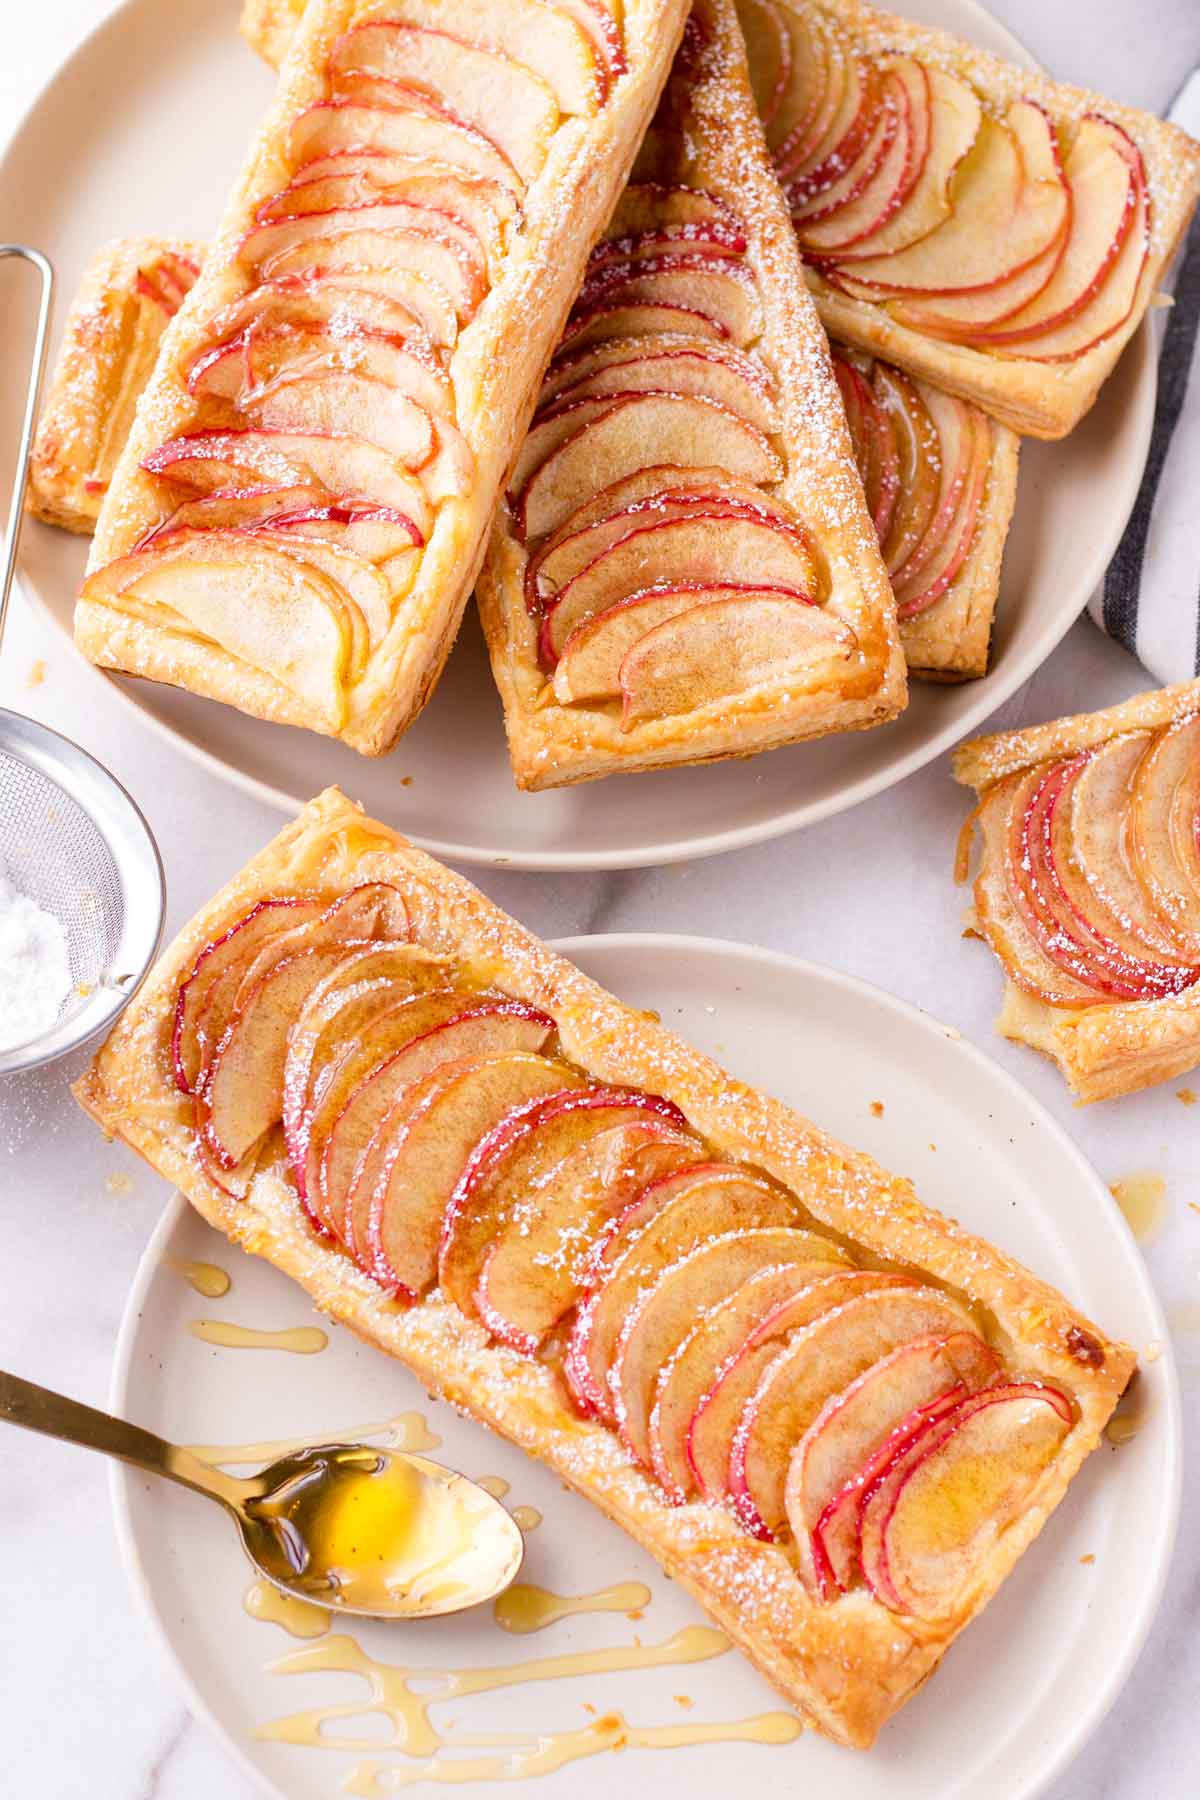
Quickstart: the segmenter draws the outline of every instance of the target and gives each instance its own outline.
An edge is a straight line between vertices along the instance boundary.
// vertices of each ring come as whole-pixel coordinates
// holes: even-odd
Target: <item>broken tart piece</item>
[[[1015,500],[1019,444],[1017,436],[974,405],[858,351],[836,343],[830,346],[861,479],[895,595],[900,636],[911,676],[952,682],[987,673],[1004,546]]]
[[[1134,1357],[1012,1260],[920,1204],[910,1185],[740,1081],[555,955],[467,883],[329,790],[184,927],[74,1091],[102,1128],[136,1148],[220,1230],[297,1278],[321,1308],[412,1368],[423,1384],[536,1455],[653,1553],[812,1724],[845,1744],[868,1745],[998,1586],[1064,1494],[1130,1376]]]
[[[628,186],[597,245],[540,392],[536,417],[513,466],[477,591],[518,785],[534,790],[619,773],[744,755],[894,717],[907,698],[890,590],[858,482],[821,327],[809,300],[754,112],[737,21],[728,0],[700,0]]]
[[[469,596],[496,500],[592,242],[614,203],[636,144],[657,100],[684,23],[685,0],[630,5],[610,34],[589,32],[575,8],[541,0],[312,0],[294,34],[272,105],[199,278],[166,335],[101,515],[76,615],[76,641],[94,662],[187,687],[262,717],[312,727],[373,755],[387,750],[432,692]]]
[[[199,273],[204,248],[196,243],[132,237],[105,245],[92,259],[67,316],[55,371],[44,402],[31,456],[28,510],[47,522],[83,534],[91,533],[133,420],[137,402],[153,368],[161,337]]]
[[[1142,318],[1185,230],[1200,191],[1200,147],[1177,126],[990,56],[947,34],[851,0],[738,0],[760,112],[820,313],[831,334],[973,402],[1020,433],[1053,439],[1068,433],[1087,411]]]
[[[955,777],[979,794],[960,849],[959,879],[966,880],[971,828],[978,823],[982,845],[974,892],[973,924],[1001,961],[1008,982],[997,1030],[1052,1057],[1082,1102],[1111,1098],[1172,1078],[1200,1063],[1200,680],[1141,695],[1104,711],[974,740],[955,753]]]

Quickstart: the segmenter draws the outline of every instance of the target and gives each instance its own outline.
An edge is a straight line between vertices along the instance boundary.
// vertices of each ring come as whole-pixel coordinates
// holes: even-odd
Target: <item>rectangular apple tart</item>
[[[132,423],[136,407],[154,365],[162,335],[198,275],[204,247],[194,243],[130,237],[101,247],[91,262],[69,311],[55,372],[43,405],[30,464],[29,510],[48,523],[90,535]]]
[[[101,1127],[141,1152],[217,1229],[297,1278],[320,1308],[413,1369],[423,1384],[540,1458],[656,1556],[812,1725],[844,1743],[866,1747],[996,1589],[1062,1497],[1132,1373],[1134,1356],[1006,1256],[920,1204],[911,1185],[740,1081],[554,954],[466,882],[328,790],[184,927],[74,1091]]]
[[[631,179],[591,257],[497,517],[477,593],[519,787],[538,789],[624,772],[745,755],[835,731],[866,727],[896,715],[906,700],[905,672],[888,582],[856,472],[824,336],[809,297],[753,106],[732,0],[697,0],[656,117],[644,139]]]
[[[1185,230],[1200,191],[1200,147],[1184,131],[1142,112],[1001,60],[942,32],[850,0],[737,0],[760,110],[821,316],[832,335],[975,403],[1020,433],[1051,439],[1067,434],[1091,405],[1144,314]]]
[[[293,35],[278,87],[199,278],[168,329],[101,514],[76,615],[76,642],[94,662],[217,697],[261,717],[310,727],[372,755],[386,751],[428,699],[457,631],[499,493],[593,241],[611,211],[682,34],[687,0],[632,0],[605,25],[571,0],[311,0]]]
[[[973,923],[1002,963],[1007,980],[998,1031],[1053,1058],[1082,1102],[1113,1098],[1177,1076],[1200,1063],[1200,680],[1143,694],[1109,709],[971,741],[955,753],[955,776],[979,795],[961,842],[957,878],[967,879],[971,834],[977,822],[982,846],[974,888]]]

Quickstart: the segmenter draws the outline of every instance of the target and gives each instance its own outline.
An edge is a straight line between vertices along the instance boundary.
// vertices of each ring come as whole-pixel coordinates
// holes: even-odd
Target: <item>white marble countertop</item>
[[[947,870],[963,803],[942,761],[876,800],[805,833],[702,864],[586,877],[479,872],[482,887],[542,935],[641,928],[716,934],[794,952],[872,980],[954,1023],[1029,1087],[1063,1123],[1106,1180],[1147,1169],[1167,1178],[1167,1217],[1144,1253],[1173,1328],[1190,1421],[1200,1405],[1200,1158],[1195,1121],[1168,1086],[1108,1109],[1076,1112],[1051,1068],[991,1034],[999,984],[992,960],[975,946],[957,947],[960,904]],[[248,1800],[252,1790],[208,1732],[189,1718],[174,1678],[138,1616],[116,1553],[105,1469],[100,1461],[32,1438],[5,1438],[0,1463],[0,1528],[6,1593],[0,1621],[1,1792],[33,1800]],[[167,1190],[128,1153],[103,1145],[65,1093],[82,1058],[0,1087],[0,1196],[5,1228],[4,1306],[0,1309],[0,1364],[102,1405],[124,1296]],[[0,700],[76,735],[135,791],[149,816],[167,867],[171,930],[278,828],[279,816],[219,783],[140,728],[17,597],[0,670]],[[1150,1641],[1114,1711],[1054,1792],[1051,1800],[1180,1800],[1195,1793],[1200,1735],[1194,1699],[1200,1680],[1200,1472],[1192,1461],[1173,1576]],[[1194,0],[993,0],[994,10],[1053,72],[1160,111],[1200,56],[1200,12]],[[1147,685],[1136,665],[1082,622],[995,722],[1008,725],[1108,703]],[[33,93],[112,0],[54,0],[37,8],[3,0],[6,53],[0,64],[0,140]],[[39,658],[46,678],[34,688],[27,677]]]

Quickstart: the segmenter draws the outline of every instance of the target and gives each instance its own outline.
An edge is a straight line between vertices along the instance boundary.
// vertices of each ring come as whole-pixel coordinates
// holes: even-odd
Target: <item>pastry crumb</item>
[[[1186,1087],[1177,1091],[1176,1098],[1184,1105],[1190,1107],[1196,1103],[1197,1096],[1194,1090]]]
[[[1088,1553],[1079,1558],[1080,1563],[1084,1565],[1091,1565],[1095,1563],[1096,1559],[1094,1553]]]
[[[639,1621],[645,1617],[644,1609],[635,1609],[627,1612],[626,1616],[631,1622],[635,1622]]]
[[[134,1192],[134,1182],[131,1176],[125,1172],[119,1171],[108,1174],[105,1179],[105,1187],[111,1194],[118,1195],[128,1194]]]
[[[695,1704],[694,1700],[691,1696],[684,1694],[678,1694],[673,1696],[675,1703],[686,1710],[690,1710]]]
[[[869,1110],[874,1117],[879,1118],[883,1118],[885,1111],[885,1104],[880,1100],[872,1100],[869,1105]]]
[[[38,658],[32,664],[27,674],[25,684],[28,689],[34,689],[41,685],[46,679],[47,669],[44,659]]]
[[[410,787],[413,783],[413,777],[411,776],[400,777],[400,785],[403,787]]]

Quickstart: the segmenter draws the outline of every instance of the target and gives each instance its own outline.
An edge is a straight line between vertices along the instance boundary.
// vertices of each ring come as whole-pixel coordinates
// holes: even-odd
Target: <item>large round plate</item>
[[[1135,1245],[1109,1195],[1061,1130],[1019,1087],[955,1034],[914,1009],[846,976],[748,947],[694,938],[637,935],[574,939],[560,946],[597,979],[722,1058],[740,1077],[765,1087],[915,1179],[924,1198],[1020,1257],[1113,1331],[1139,1346],[1167,1340],[1165,1326]],[[629,1800],[670,1792],[717,1800],[747,1787],[866,1800],[1028,1800],[1060,1772],[1110,1706],[1137,1656],[1161,1592],[1175,1530],[1181,1470],[1179,1401],[1169,1350],[1143,1372],[1145,1423],[1131,1443],[1092,1457],[1054,1518],[995,1600],[868,1756],[843,1751],[814,1736],[777,1749],[735,1743],[623,1754],[618,1777],[602,1755],[548,1780],[547,1793],[602,1800],[617,1779]],[[424,1397],[408,1372],[340,1330],[318,1357],[212,1348],[187,1330],[200,1313],[271,1329],[313,1322],[306,1296],[272,1267],[234,1252],[177,1199],[149,1247],[125,1311],[113,1384],[113,1408],[181,1441],[226,1444],[293,1436],[319,1440],[418,1407],[444,1442],[437,1455],[472,1474],[499,1473],[546,1517],[530,1541],[523,1578],[570,1594],[636,1578],[654,1594],[637,1625],[619,1614],[577,1617],[530,1639],[504,1635],[486,1612],[419,1627],[363,1630],[361,1640],[378,1658],[429,1668],[484,1665],[607,1645],[657,1644],[700,1613],[625,1535],[514,1449]],[[120,1468],[114,1478],[121,1541],[135,1585],[188,1687],[192,1703],[266,1792],[292,1800],[335,1800],[348,1769],[363,1758],[404,1759],[379,1748],[380,1721],[364,1702],[361,1751],[295,1747],[255,1737],[265,1723],[307,1708],[364,1698],[363,1682],[347,1675],[271,1672],[269,1665],[293,1647],[278,1628],[249,1619],[241,1607],[249,1575],[232,1531],[215,1507]],[[545,1682],[445,1705],[455,1734],[576,1729],[590,1707],[621,1710],[632,1725],[744,1719],[779,1706],[770,1689],[736,1653],[691,1666]],[[170,1263],[214,1259],[234,1277],[224,1301],[200,1302]]]
[[[260,722],[165,686],[113,678],[113,686],[144,720],[214,771],[290,813],[333,780],[433,852],[463,861],[541,868],[627,867],[709,854],[777,835],[860,802],[922,766],[988,715],[1045,659],[1082,608],[1116,543],[1138,487],[1151,425],[1156,370],[1147,332],[1138,334],[1089,417],[1066,444],[1025,448],[1017,513],[1008,545],[991,675],[950,689],[916,683],[908,711],[894,724],[740,762],[594,783],[556,793],[521,795],[512,784],[498,702],[473,612],[431,705],[389,758],[372,762],[322,737]],[[270,90],[270,76],[236,36],[237,0],[131,0],[85,42],[36,102],[0,169],[10,237],[27,236],[53,256],[59,275],[58,319],[94,246],[107,237],[135,231],[203,236],[211,229]],[[66,633],[84,558],[83,542],[39,525],[25,533],[21,568],[27,589]],[[1009,34],[970,0],[910,0],[906,10],[1029,65],[1030,58]],[[12,339],[0,354],[1,390],[19,391]]]

